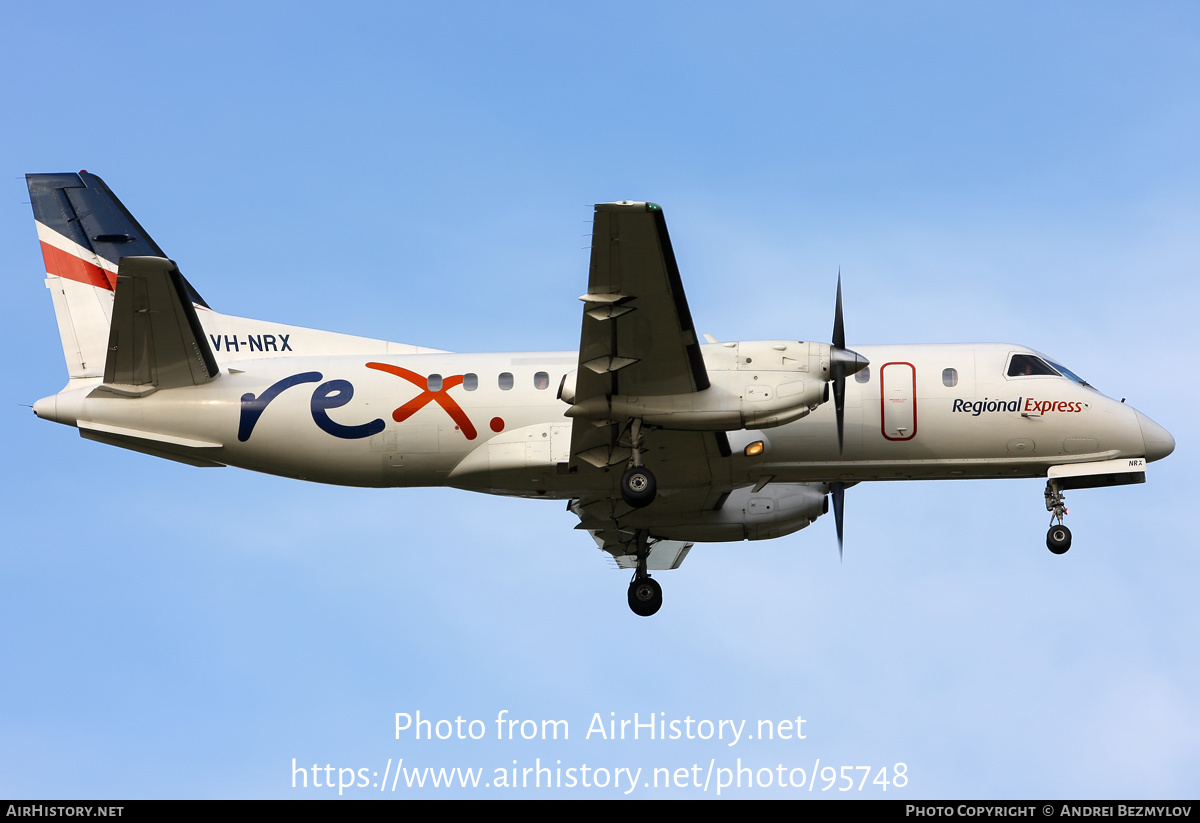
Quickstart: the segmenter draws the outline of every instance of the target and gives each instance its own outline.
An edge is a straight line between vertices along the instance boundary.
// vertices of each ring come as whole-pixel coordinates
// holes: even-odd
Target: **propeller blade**
[[[844,453],[844,413],[846,377],[859,371],[869,365],[868,361],[860,355],[845,348],[845,338],[842,303],[841,276],[839,267],[835,309],[835,314],[830,355],[831,367],[830,381],[833,387],[833,392],[839,450],[839,457]]]
[[[846,381],[848,375],[857,373],[870,363],[858,353],[846,349],[842,301],[841,273],[839,268],[831,351],[831,379],[835,411],[839,451],[839,456],[844,452],[844,428]],[[833,505],[840,560],[844,560],[844,510],[845,484],[839,481],[833,481],[828,486]]]
[[[839,450],[839,456],[844,452],[844,416],[845,382],[844,368],[841,363],[835,360],[833,367],[833,390]]]
[[[843,560],[844,514],[844,497],[845,485],[840,482],[833,482],[829,484],[829,488],[833,503],[839,552],[839,560]]]
[[[836,422],[839,450],[839,456],[844,452],[844,408],[845,386],[845,370],[842,359],[838,356],[840,352],[845,350],[845,340],[842,301],[841,274],[839,266],[835,307],[835,314],[832,338],[832,345],[835,351],[831,352],[833,389],[836,417]]]
[[[836,299],[834,324],[832,342],[833,346],[839,349],[845,349],[845,339],[843,321],[842,294],[840,268],[839,266]]]

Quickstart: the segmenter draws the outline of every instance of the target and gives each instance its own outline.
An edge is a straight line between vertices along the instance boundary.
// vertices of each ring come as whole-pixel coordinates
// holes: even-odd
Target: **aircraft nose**
[[[1146,459],[1151,462],[1162,459],[1171,454],[1175,447],[1175,441],[1170,433],[1140,412],[1135,411],[1144,442]]]

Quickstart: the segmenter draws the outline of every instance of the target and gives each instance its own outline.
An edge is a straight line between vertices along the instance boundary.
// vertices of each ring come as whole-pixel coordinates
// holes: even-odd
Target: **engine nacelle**
[[[796,483],[792,484],[770,484],[758,492],[745,488],[732,491],[719,510],[697,512],[681,515],[680,521],[654,526],[653,535],[667,539],[700,542],[719,542],[769,539],[793,533],[807,526],[827,510],[825,485],[817,483]]]
[[[646,424],[668,429],[702,431],[729,431],[749,428],[760,429],[783,425],[805,416],[826,399],[826,385],[830,377],[830,345],[822,343],[787,341],[765,341],[707,345],[703,350],[710,386],[702,391],[670,395],[593,397],[575,404],[575,373],[567,375],[560,386],[560,398],[572,404],[566,416],[598,420],[639,418]]]
[[[574,404],[577,382],[577,370],[574,369],[565,374],[560,382],[557,394],[558,399],[570,405]]]

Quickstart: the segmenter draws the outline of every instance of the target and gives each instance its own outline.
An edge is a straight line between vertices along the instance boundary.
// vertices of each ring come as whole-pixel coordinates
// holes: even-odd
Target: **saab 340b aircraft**
[[[1063,522],[1065,490],[1144,482],[1146,464],[1173,452],[1173,436],[1141,413],[1105,396],[1055,361],[1024,346],[1002,344],[845,347],[839,279],[831,343],[782,340],[702,344],[696,335],[662,210],[653,203],[623,201],[596,205],[579,352],[460,354],[225,315],[212,310],[98,176],[82,172],[26,176],[69,374],[65,389],[34,404],[36,416],[77,427],[85,438],[197,466],[233,466],[311,481],[358,486],[446,486],[496,494],[563,500],[602,549],[632,574],[627,603],[638,616],[657,613],[663,592],[649,572],[677,568],[695,542],[757,540],[785,536],[810,524],[832,505],[841,549],[844,490],[857,482],[876,480],[1045,477],[1050,551],[1067,552],[1072,538]]]

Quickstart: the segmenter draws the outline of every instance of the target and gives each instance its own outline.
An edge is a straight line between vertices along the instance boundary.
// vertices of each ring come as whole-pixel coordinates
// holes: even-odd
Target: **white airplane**
[[[1050,551],[1067,552],[1072,536],[1063,522],[1065,490],[1144,482],[1146,464],[1173,452],[1173,436],[1141,413],[1102,394],[1060,364],[1024,346],[1002,344],[845,347],[839,276],[832,343],[785,340],[703,344],[697,339],[662,211],[656,204],[626,201],[596,205],[579,352],[460,354],[225,315],[212,310],[98,176],[84,172],[26,176],[69,374],[65,389],[34,404],[36,416],[77,427],[84,438],[198,466],[233,466],[311,481],[368,487],[445,486],[496,494],[562,500],[620,568],[633,569],[627,603],[641,617],[658,612],[663,592],[649,572],[677,568],[695,542],[757,540],[793,534],[833,507],[841,551],[845,488],[871,480],[1045,477]]]

